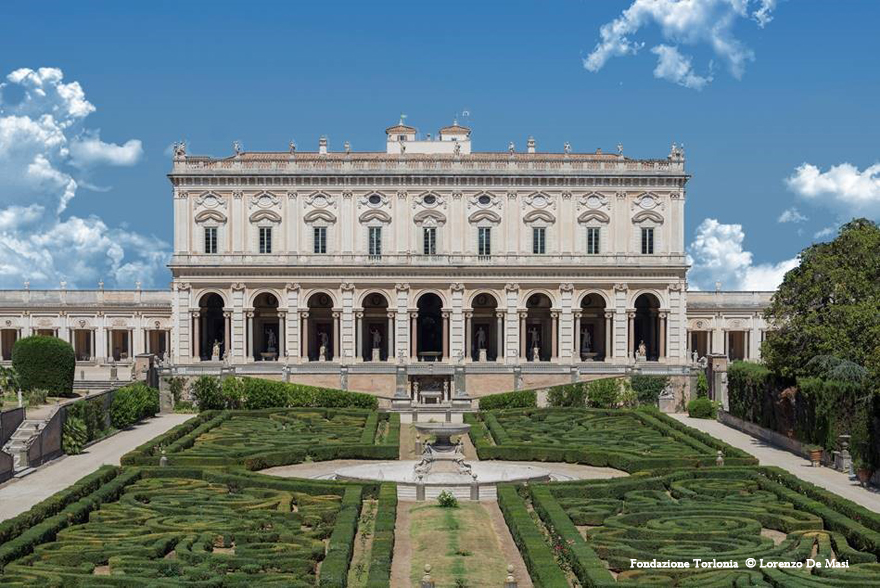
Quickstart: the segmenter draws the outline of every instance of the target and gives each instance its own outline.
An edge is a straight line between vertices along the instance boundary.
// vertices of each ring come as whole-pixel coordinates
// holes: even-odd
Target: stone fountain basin
[[[449,440],[451,436],[456,436],[468,434],[471,425],[460,423],[444,423],[422,422],[417,422],[412,424],[420,434],[434,435],[437,439],[437,445],[450,445]]]
[[[387,481],[402,484],[416,484],[418,481],[413,469],[418,462],[411,460],[349,466],[337,469],[332,476],[337,480],[364,481]],[[503,482],[549,481],[552,477],[549,471],[539,467],[512,464],[501,462],[476,462],[468,462],[480,485],[492,485]],[[425,486],[468,486],[474,481],[469,475],[459,473],[451,468],[445,468],[439,464],[421,480]],[[554,480],[571,479],[567,476],[553,475]]]

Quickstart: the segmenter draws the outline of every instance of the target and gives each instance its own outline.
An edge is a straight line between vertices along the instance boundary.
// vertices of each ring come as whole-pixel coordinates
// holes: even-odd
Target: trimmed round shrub
[[[687,408],[689,416],[694,418],[709,419],[715,419],[717,416],[717,407],[715,403],[708,398],[704,397],[700,397],[690,401],[687,405]]]
[[[116,390],[110,408],[111,424],[118,429],[124,429],[145,418],[155,415],[159,410],[159,395],[158,390],[149,387],[142,383],[135,383]]]
[[[73,395],[73,386],[75,374],[75,356],[73,348],[69,343],[55,337],[36,335],[17,340],[12,349],[12,359],[13,367],[18,376],[22,390],[45,389],[53,395],[69,397]]]

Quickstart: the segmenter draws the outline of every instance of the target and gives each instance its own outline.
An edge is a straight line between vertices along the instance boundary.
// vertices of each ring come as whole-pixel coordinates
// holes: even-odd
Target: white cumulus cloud
[[[717,219],[707,218],[698,226],[695,238],[688,248],[689,261],[692,266],[688,274],[689,283],[701,290],[715,289],[715,282],[720,282],[724,290],[775,290],[782,281],[785,273],[798,265],[797,258],[782,261],[778,263],[754,264],[752,253],[743,249],[745,234],[740,224],[720,224]]]
[[[102,279],[111,287],[132,286],[138,280],[146,287],[163,286],[168,245],[155,237],[141,235],[123,227],[110,227],[97,216],[65,216],[64,212],[80,186],[91,186],[81,174],[102,165],[133,165],[140,160],[143,150],[140,140],[132,139],[121,145],[101,141],[98,131],[86,128],[83,123],[96,107],[86,99],[84,89],[76,82],[65,82],[63,72],[56,68],[22,69],[11,72],[0,84],[0,288],[19,288],[27,280],[33,288],[57,287],[62,279],[72,287],[94,287]]]
[[[813,164],[802,163],[786,181],[788,188],[804,199],[840,211],[846,216],[866,215],[875,218],[880,216],[880,162],[861,170],[848,162],[833,166],[824,172]]]
[[[783,211],[779,217],[778,216],[777,222],[782,223],[798,223],[807,221],[808,217],[800,213],[794,206]]]
[[[610,58],[637,54],[646,42],[632,39],[640,30],[656,24],[664,40],[680,45],[706,45],[725,63],[733,76],[738,79],[743,75],[746,63],[754,59],[754,54],[733,35],[732,28],[739,19],[753,19],[761,28],[769,23],[777,0],[635,0],[616,19],[599,27],[600,39],[594,49],[584,60],[584,67],[591,72],[599,71]],[[682,55],[676,47],[658,43],[651,51],[659,57],[654,76],[691,88],[700,89],[712,80],[712,76],[701,76],[693,72],[690,56]]]

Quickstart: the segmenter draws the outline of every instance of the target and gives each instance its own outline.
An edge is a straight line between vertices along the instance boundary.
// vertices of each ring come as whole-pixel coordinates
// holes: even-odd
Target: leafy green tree
[[[853,220],[842,227],[834,241],[812,245],[800,252],[800,265],[788,272],[766,311],[766,318],[775,330],[769,334],[761,349],[764,360],[773,371],[789,378],[809,374],[808,362],[816,356],[833,356],[866,367],[875,383],[880,373],[880,265],[880,228],[872,221],[862,218]]]

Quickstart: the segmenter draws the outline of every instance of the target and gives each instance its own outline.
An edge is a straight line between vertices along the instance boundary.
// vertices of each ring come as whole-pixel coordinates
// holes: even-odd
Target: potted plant
[[[813,467],[818,467],[821,465],[821,461],[823,453],[823,449],[820,445],[808,444],[805,448],[809,456],[809,458]]]
[[[860,483],[863,487],[867,486],[868,482],[871,478],[873,473],[869,464],[864,460],[858,457],[855,461],[854,465],[857,477]]]

